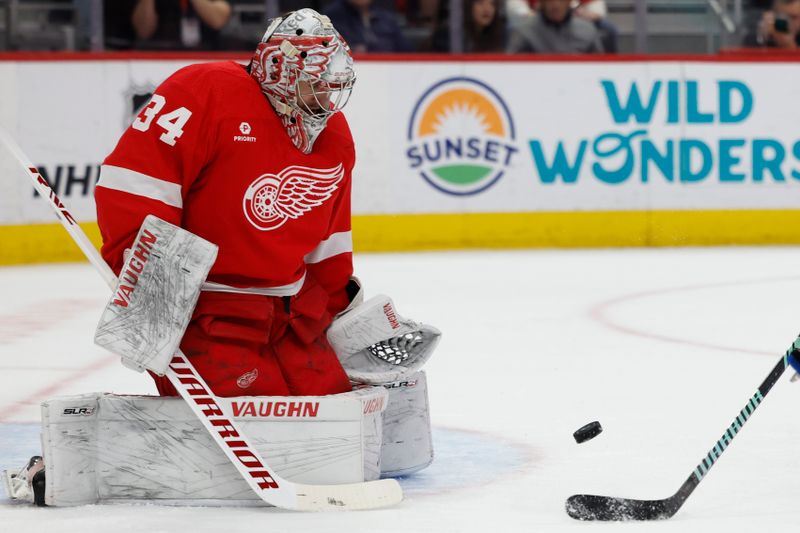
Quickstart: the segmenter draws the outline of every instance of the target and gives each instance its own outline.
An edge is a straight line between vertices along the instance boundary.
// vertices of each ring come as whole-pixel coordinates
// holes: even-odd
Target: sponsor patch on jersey
[[[248,122],[242,121],[239,126],[238,129],[241,135],[234,135],[233,138],[234,142],[257,142],[257,137],[252,135],[252,127]]]
[[[320,206],[333,195],[344,175],[343,164],[326,170],[300,166],[289,166],[277,174],[265,174],[255,179],[245,191],[243,202],[243,210],[248,221],[256,228],[262,231],[275,230],[291,219],[297,219],[314,208]]]

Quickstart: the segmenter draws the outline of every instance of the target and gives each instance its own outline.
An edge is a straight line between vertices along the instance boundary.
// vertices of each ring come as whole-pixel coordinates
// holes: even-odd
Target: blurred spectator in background
[[[105,0],[106,39],[108,48],[124,48],[124,41],[132,37],[136,48],[168,50],[186,49],[195,50],[211,50],[220,48],[220,30],[227,22],[231,13],[231,6],[227,0]]]
[[[131,19],[132,12],[139,0],[104,0],[103,4],[104,44],[105,48],[111,50],[128,50],[134,48],[137,38]]]
[[[507,38],[506,19],[503,6],[499,0],[463,0],[463,53],[478,53],[505,52]],[[442,0],[440,3],[430,47],[433,52],[450,52],[449,4],[448,0]]]
[[[605,0],[580,0],[579,4],[575,9],[575,14],[593,23],[600,33],[600,37],[603,47],[604,53],[617,53],[618,49],[617,43],[618,37],[618,31],[616,27],[607,17],[608,10]]]
[[[513,25],[516,20],[533,15],[535,6],[536,0],[506,0],[505,4],[506,6],[506,11],[508,15],[510,24]]]
[[[572,0],[571,5],[574,14],[593,23],[599,32],[604,53],[618,53],[618,29],[607,16],[608,8],[605,0]],[[512,27],[518,22],[526,20],[526,17],[533,16],[538,0],[506,0],[506,5]]]
[[[406,52],[411,50],[410,44],[404,36],[398,23],[394,12],[372,5],[372,0],[334,0],[324,11],[334,25],[347,42],[354,53],[385,52]]]
[[[404,16],[408,25],[413,26],[431,25],[435,20],[439,2],[438,0],[395,0],[395,4],[399,13]]]
[[[745,38],[744,42],[745,46],[762,46],[793,50],[797,50],[800,43],[800,0],[774,0],[771,4],[771,8],[765,11],[761,16],[756,26]]]
[[[604,49],[600,41],[599,33],[594,24],[576,15],[571,5],[571,0],[539,0],[536,12],[531,16],[516,22],[511,28],[511,34],[509,40],[509,52],[516,53],[602,53]]]

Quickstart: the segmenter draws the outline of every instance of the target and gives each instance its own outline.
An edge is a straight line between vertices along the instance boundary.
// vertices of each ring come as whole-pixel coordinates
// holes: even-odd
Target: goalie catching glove
[[[348,376],[352,381],[370,384],[381,384],[399,380],[417,371],[431,356],[441,337],[441,332],[434,327],[406,319],[397,313],[391,299],[384,295],[378,295],[345,312],[334,320],[327,332],[327,337]]]

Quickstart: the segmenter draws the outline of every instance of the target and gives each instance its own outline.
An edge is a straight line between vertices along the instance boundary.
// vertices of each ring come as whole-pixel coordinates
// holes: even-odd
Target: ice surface
[[[638,498],[662,498],[672,495],[731,422],[800,330],[800,247],[737,248],[713,248],[490,252],[356,255],[356,268],[368,297],[380,292],[391,296],[404,316],[429,322],[443,330],[443,341],[427,366],[437,459],[431,468],[401,481],[408,497],[398,508],[333,514],[302,514],[267,508],[171,507],[148,505],[107,505],[68,509],[38,509],[10,503],[0,492],[0,531],[95,532],[225,532],[254,531],[307,532],[558,532],[562,531],[785,532],[798,530],[800,471],[800,385],[784,376],[677,515],[663,523],[590,524],[573,521],[564,512],[564,500],[574,492]],[[87,392],[154,393],[148,377],[130,371],[90,342],[108,291],[89,265],[80,264],[0,268],[0,467],[17,467],[37,450],[38,404],[46,397]],[[601,421],[605,432],[587,443],[576,445],[571,432],[593,419]]]

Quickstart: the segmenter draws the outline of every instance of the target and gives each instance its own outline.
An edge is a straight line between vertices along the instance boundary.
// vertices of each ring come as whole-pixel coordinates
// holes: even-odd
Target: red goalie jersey
[[[119,273],[125,248],[130,247],[146,215],[153,214],[219,245],[218,258],[210,273],[209,281],[223,285],[222,292],[203,292],[182,346],[188,355],[208,355],[217,346],[228,345],[227,352],[214,354],[205,366],[201,357],[194,363],[218,395],[265,394],[324,394],[349,389],[347,379],[323,337],[332,316],[346,307],[348,300],[345,288],[352,273],[352,245],[350,219],[351,172],[354,164],[354,146],[346,120],[340,112],[332,116],[308,155],[297,149],[256,82],[240,64],[228,62],[196,65],[182,69],[165,81],[121,138],[113,152],[105,159],[96,191],[98,221],[103,238],[102,257]],[[317,361],[316,376],[293,375],[292,366],[310,366],[309,345],[321,343],[326,354]],[[292,344],[305,359],[301,362],[288,361],[280,342]],[[221,366],[225,368],[224,380],[213,378]],[[236,294],[235,288],[246,288],[250,294]],[[158,384],[162,393],[172,393],[163,383]],[[245,350],[233,353],[231,346]]]

